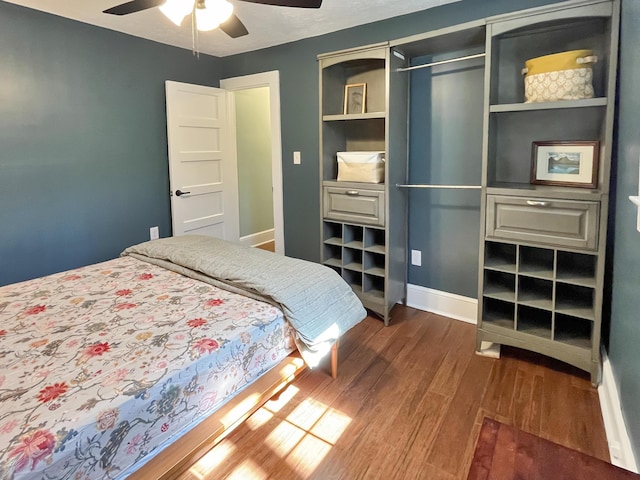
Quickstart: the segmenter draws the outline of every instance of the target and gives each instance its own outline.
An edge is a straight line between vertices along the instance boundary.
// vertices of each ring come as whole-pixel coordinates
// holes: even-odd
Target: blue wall
[[[280,69],[281,78],[284,202],[286,249],[289,255],[315,260],[319,259],[318,83],[316,54],[393,39],[505,12],[547,4],[554,0],[466,0],[450,5],[268,49],[220,59],[202,56],[196,61],[189,52],[78,23],[0,2],[0,285],[114,257],[126,246],[147,239],[149,226],[160,225],[161,235],[170,234],[164,93],[164,79],[217,86],[220,78]],[[636,450],[640,454],[640,372],[640,341],[638,280],[640,276],[640,234],[635,229],[636,212],[627,197],[638,193],[638,161],[640,154],[640,134],[637,128],[640,102],[636,86],[640,77],[640,1],[623,0],[620,84],[617,137],[618,162],[612,307],[609,353],[618,383],[627,424]],[[412,273],[411,282],[473,296],[453,278],[439,286],[439,276]],[[411,224],[410,248],[422,248],[430,227]],[[466,255],[476,258],[477,238],[468,238]],[[291,160],[293,150],[302,151],[302,164],[294,166]],[[462,201],[463,210],[473,215],[472,201]],[[412,203],[412,216],[416,214],[420,200]],[[477,269],[476,262],[471,262],[465,274]],[[473,180],[463,176],[455,181]]]
[[[219,59],[205,56],[195,59],[190,52],[0,2],[0,285],[35,277],[116,257],[126,246],[149,239],[149,227],[159,225],[161,235],[170,235],[170,222],[164,81],[168,79],[210,85],[219,85]]]
[[[640,150],[640,95],[637,88],[640,83],[640,3],[636,0],[622,0],[622,15],[619,81],[619,101],[617,107],[618,116],[617,129],[617,177],[615,187],[615,230],[612,308],[609,347],[608,352],[620,392],[620,397],[628,431],[634,446],[636,458],[640,459],[640,337],[640,232],[636,230],[638,209],[627,198],[632,195],[638,195],[638,185]]]

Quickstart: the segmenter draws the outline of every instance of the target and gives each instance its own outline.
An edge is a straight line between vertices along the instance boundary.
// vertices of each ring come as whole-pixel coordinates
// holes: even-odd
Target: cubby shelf
[[[573,100],[569,100],[553,102],[533,103],[515,103],[491,105],[488,110],[492,113],[519,112],[542,110],[552,110],[597,107],[607,107],[607,98],[600,97],[600,98]]]
[[[610,170],[613,136],[620,0],[575,0],[556,5],[549,5],[487,19],[487,40],[489,64],[485,102],[485,124],[487,135],[483,160],[485,189],[482,206],[484,246],[481,250],[477,340],[477,349],[484,342],[492,342],[524,348],[559,359],[589,372],[594,385],[600,381],[601,371],[600,349]],[[599,59],[592,67],[594,98],[525,104],[524,82],[519,73],[526,60],[555,53],[590,48]],[[592,188],[569,187],[560,182],[548,185],[531,184],[532,144],[538,141],[599,141],[596,185]]]
[[[321,221],[322,241],[321,260],[341,275],[368,309],[380,315],[388,326],[392,307],[406,298],[406,228],[399,228],[404,224],[407,212],[406,196],[389,186],[406,182],[406,134],[401,127],[406,120],[406,107],[399,102],[392,108],[389,104],[390,97],[400,98],[408,89],[408,77],[400,75],[391,77],[390,71],[405,66],[405,61],[392,54],[387,42],[378,44],[319,55],[320,117],[320,172],[322,217]],[[385,179],[382,183],[338,182],[337,153],[353,151],[385,152]],[[364,113],[345,113],[345,86],[365,83]],[[389,127],[393,121],[397,128]],[[394,235],[388,234],[394,227]]]
[[[382,119],[386,118],[386,112],[368,112],[361,114],[341,114],[323,115],[322,120],[326,122],[337,121],[364,120],[369,119]]]

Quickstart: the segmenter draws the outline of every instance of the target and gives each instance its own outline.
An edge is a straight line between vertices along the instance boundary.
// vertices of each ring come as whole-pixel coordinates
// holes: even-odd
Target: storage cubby
[[[364,269],[365,273],[372,275],[383,277],[385,276],[385,255],[371,252],[364,252]]]
[[[525,67],[526,60],[565,51],[583,49],[591,49],[598,58],[598,62],[593,65],[593,84],[596,98],[606,96],[607,88],[607,73],[610,41],[609,32],[610,19],[606,18],[559,18],[542,23],[533,23],[494,38],[492,57],[496,60],[492,63],[491,104],[506,104],[524,102],[524,85],[521,69]]]
[[[512,274],[489,270],[485,270],[484,275],[484,295],[487,297],[513,302],[515,302],[516,298],[515,294],[516,288],[516,276]]]
[[[344,269],[342,275],[343,279],[349,284],[356,293],[362,293],[363,288],[362,287],[363,282],[362,279],[362,274],[358,272],[351,270]]]
[[[593,322],[578,318],[560,314],[556,314],[555,319],[554,340],[560,342],[587,350],[590,350],[592,346],[592,338]]]
[[[356,271],[363,271],[363,252],[357,249],[347,248],[345,247],[343,250],[343,268]]]
[[[366,228],[365,231],[364,248],[368,251],[384,254],[386,252],[385,229]]]
[[[345,60],[326,67],[323,72],[322,93],[322,115],[344,115],[344,94],[346,85],[364,83],[366,84],[366,97],[365,112],[384,112],[386,95],[386,65],[385,58],[374,58],[370,56],[366,58],[350,58],[347,54]]]
[[[363,227],[361,226],[349,225],[345,224],[343,232],[343,242],[344,246],[353,249],[363,249]]]
[[[560,313],[593,321],[595,317],[594,312],[595,305],[594,300],[594,289],[570,284],[558,283],[556,287],[556,303],[555,307],[556,311]]]
[[[491,298],[485,298],[483,302],[483,308],[482,317],[484,322],[493,327],[500,327],[509,330],[513,330],[515,326],[515,304],[510,302],[503,301]]]
[[[326,244],[338,245],[342,245],[342,224],[338,223],[330,222],[323,222],[323,242]]]
[[[525,246],[520,246],[519,251],[519,265],[518,272],[524,275],[533,276],[541,278],[552,279],[554,272],[554,250]]]
[[[518,279],[518,291],[517,300],[519,304],[551,311],[553,308],[553,283],[552,281],[529,277],[519,276]]]
[[[582,254],[571,252],[565,252],[559,251],[557,259],[557,272],[556,276],[559,281],[594,288],[596,285],[596,271],[597,257],[594,255]]]
[[[487,19],[487,44],[490,68],[486,73],[484,167],[481,235],[485,239],[479,290],[477,349],[486,341],[528,349],[563,361],[589,372],[593,383],[597,384],[601,377],[600,347],[606,246],[606,232],[614,125],[620,6],[620,0],[577,0],[537,7]],[[594,96],[590,98],[525,103],[525,82],[521,72],[527,60],[572,50],[591,50],[598,59],[592,65]],[[598,177],[595,186],[589,185],[590,177],[578,185],[564,174],[551,173],[545,182],[532,184],[533,142],[565,142],[565,146],[578,141],[599,142],[594,162]],[[510,298],[511,277],[515,283],[513,303],[501,301]],[[513,325],[509,314],[513,306],[515,310]]]
[[[338,245],[328,244],[323,245],[323,264],[338,267],[342,267],[342,247]]]
[[[552,313],[549,311],[531,307],[524,305],[519,305],[517,315],[517,331],[531,335],[547,339],[551,339],[552,335]]]
[[[503,243],[489,242],[485,242],[485,268],[489,268],[503,271],[512,272],[516,271],[517,248],[516,245]]]
[[[564,102],[556,102],[551,105],[557,108],[535,110],[513,111],[491,113],[490,132],[493,154],[489,160],[488,177],[488,186],[501,186],[505,184],[522,184],[524,188],[531,189],[531,179],[532,145],[534,141],[556,141],[565,140],[578,141],[600,139],[603,121],[607,110],[603,106],[576,108],[560,108]],[[590,101],[585,100],[583,105],[591,105]],[[526,104],[535,107],[542,104]]]
[[[372,299],[376,303],[380,303],[384,302],[384,298],[385,284],[384,278],[377,276],[365,274],[364,277],[363,294],[365,294],[368,298]]]

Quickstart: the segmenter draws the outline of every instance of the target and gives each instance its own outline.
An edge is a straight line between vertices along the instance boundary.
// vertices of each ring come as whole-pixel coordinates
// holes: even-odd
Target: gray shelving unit
[[[393,305],[406,299],[406,229],[407,203],[406,194],[394,187],[406,181],[406,117],[407,81],[396,74],[396,69],[404,65],[403,59],[393,55],[387,42],[364,47],[319,55],[320,109],[320,163],[322,222],[322,263],[336,270],[352,287],[366,308],[380,315],[388,326]],[[376,184],[337,181],[337,152],[344,151],[384,151],[386,165],[384,183]],[[345,114],[343,110],[345,84],[366,83],[366,108],[364,113]]]
[[[487,19],[485,95],[485,142],[483,150],[483,185],[481,240],[484,246],[480,254],[477,348],[485,341],[519,347],[556,358],[589,372],[593,383],[599,383],[601,375],[600,349],[604,274],[616,77],[619,21],[619,1],[571,1]],[[593,67],[595,99],[524,104],[524,82],[519,72],[527,59],[573,49],[592,49],[599,60]],[[594,189],[530,184],[532,141],[577,141],[600,141],[598,182]]]

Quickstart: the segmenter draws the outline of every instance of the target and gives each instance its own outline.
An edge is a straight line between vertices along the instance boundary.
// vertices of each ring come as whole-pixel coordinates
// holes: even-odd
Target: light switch
[[[301,164],[301,153],[298,151],[294,151],[293,154],[293,162],[296,166],[297,165]]]
[[[411,250],[411,264],[417,266],[421,266],[421,251],[417,250]]]

